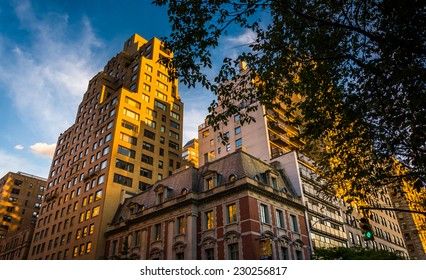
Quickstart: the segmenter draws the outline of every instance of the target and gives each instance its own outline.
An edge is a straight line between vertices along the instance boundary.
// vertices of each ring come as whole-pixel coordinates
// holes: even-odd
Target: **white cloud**
[[[100,68],[99,48],[102,44],[96,37],[87,18],[82,18],[76,35],[70,26],[68,15],[49,13],[41,15],[35,14],[29,1],[16,1],[15,12],[20,23],[20,27],[29,33],[29,38],[22,44],[9,40],[0,34],[0,42],[5,43],[0,49],[0,82],[6,86],[8,93],[22,120],[30,127],[44,138],[54,139],[74,121],[77,107],[86,89],[89,80]]]
[[[231,36],[229,37],[225,37],[225,42],[231,45],[231,47],[247,46],[255,41],[257,37],[257,34],[251,30],[250,29],[246,29],[243,33],[233,37]]]
[[[16,145],[14,148],[17,150],[23,150],[24,148],[24,146],[20,144]]]
[[[35,154],[40,155],[47,157],[52,158],[56,147],[56,144],[38,143],[32,145],[28,148]]]
[[[0,178],[9,172],[16,172],[21,171],[26,173],[35,175],[46,178],[49,172],[49,165],[50,164],[46,163],[51,161],[48,159],[37,160],[38,164],[34,164],[35,160],[30,157],[29,158],[23,157],[20,152],[18,156],[0,149]]]

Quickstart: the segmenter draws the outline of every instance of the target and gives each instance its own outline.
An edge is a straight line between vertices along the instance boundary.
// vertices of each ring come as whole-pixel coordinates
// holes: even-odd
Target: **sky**
[[[58,135],[74,123],[78,106],[91,78],[102,69],[109,59],[122,50],[123,43],[135,33],[147,39],[167,37],[171,31],[167,15],[167,8],[152,5],[150,0],[0,0],[0,7],[0,149],[0,178],[10,171],[15,172],[19,171],[47,178]],[[212,94],[200,88],[190,89],[180,84],[179,90],[184,106],[184,127],[183,144],[197,136],[197,126],[203,122],[208,112],[208,106],[214,98]],[[225,53],[229,56],[238,55],[238,47],[254,39],[251,33],[242,31],[236,32],[221,40],[219,47],[215,50],[213,73],[223,58],[219,56]]]

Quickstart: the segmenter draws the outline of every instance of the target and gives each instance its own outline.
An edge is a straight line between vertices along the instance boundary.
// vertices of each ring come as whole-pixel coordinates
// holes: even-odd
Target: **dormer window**
[[[216,171],[208,170],[202,175],[204,179],[204,190],[210,190],[217,186],[218,180],[218,174]]]
[[[234,174],[231,174],[229,177],[229,182],[235,181],[237,178],[238,177]]]
[[[213,179],[211,176],[210,178],[206,178],[206,186],[207,190],[209,190],[213,188]]]
[[[272,176],[271,177],[271,182],[272,186],[274,189],[278,189],[278,187],[277,178]]]
[[[160,193],[158,193],[157,196],[157,204],[159,204],[163,203],[163,197],[164,199],[163,194],[162,192]]]

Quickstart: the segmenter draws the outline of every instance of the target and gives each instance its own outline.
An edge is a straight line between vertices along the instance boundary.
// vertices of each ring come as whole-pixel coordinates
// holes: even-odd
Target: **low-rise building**
[[[131,198],[127,198],[118,210],[106,233],[106,256],[110,259],[119,258],[142,259],[303,259],[309,259],[308,234],[304,214],[304,206],[287,181],[282,171],[246,153],[241,149],[213,162],[207,163],[198,169],[193,167],[185,168],[154,184],[152,188]]]

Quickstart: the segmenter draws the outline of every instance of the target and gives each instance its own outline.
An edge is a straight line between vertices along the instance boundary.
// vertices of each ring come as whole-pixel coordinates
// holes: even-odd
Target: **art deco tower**
[[[77,112],[75,123],[59,136],[48,180],[48,184],[34,236],[29,259],[102,259],[104,255],[104,233],[119,205],[124,199],[147,189],[157,180],[166,177],[181,166],[183,105],[179,98],[177,81],[169,79],[167,69],[158,61],[163,57],[172,57],[170,52],[159,39],[155,38],[148,41],[136,34],[125,42],[123,50],[110,60],[102,71],[91,79]]]

